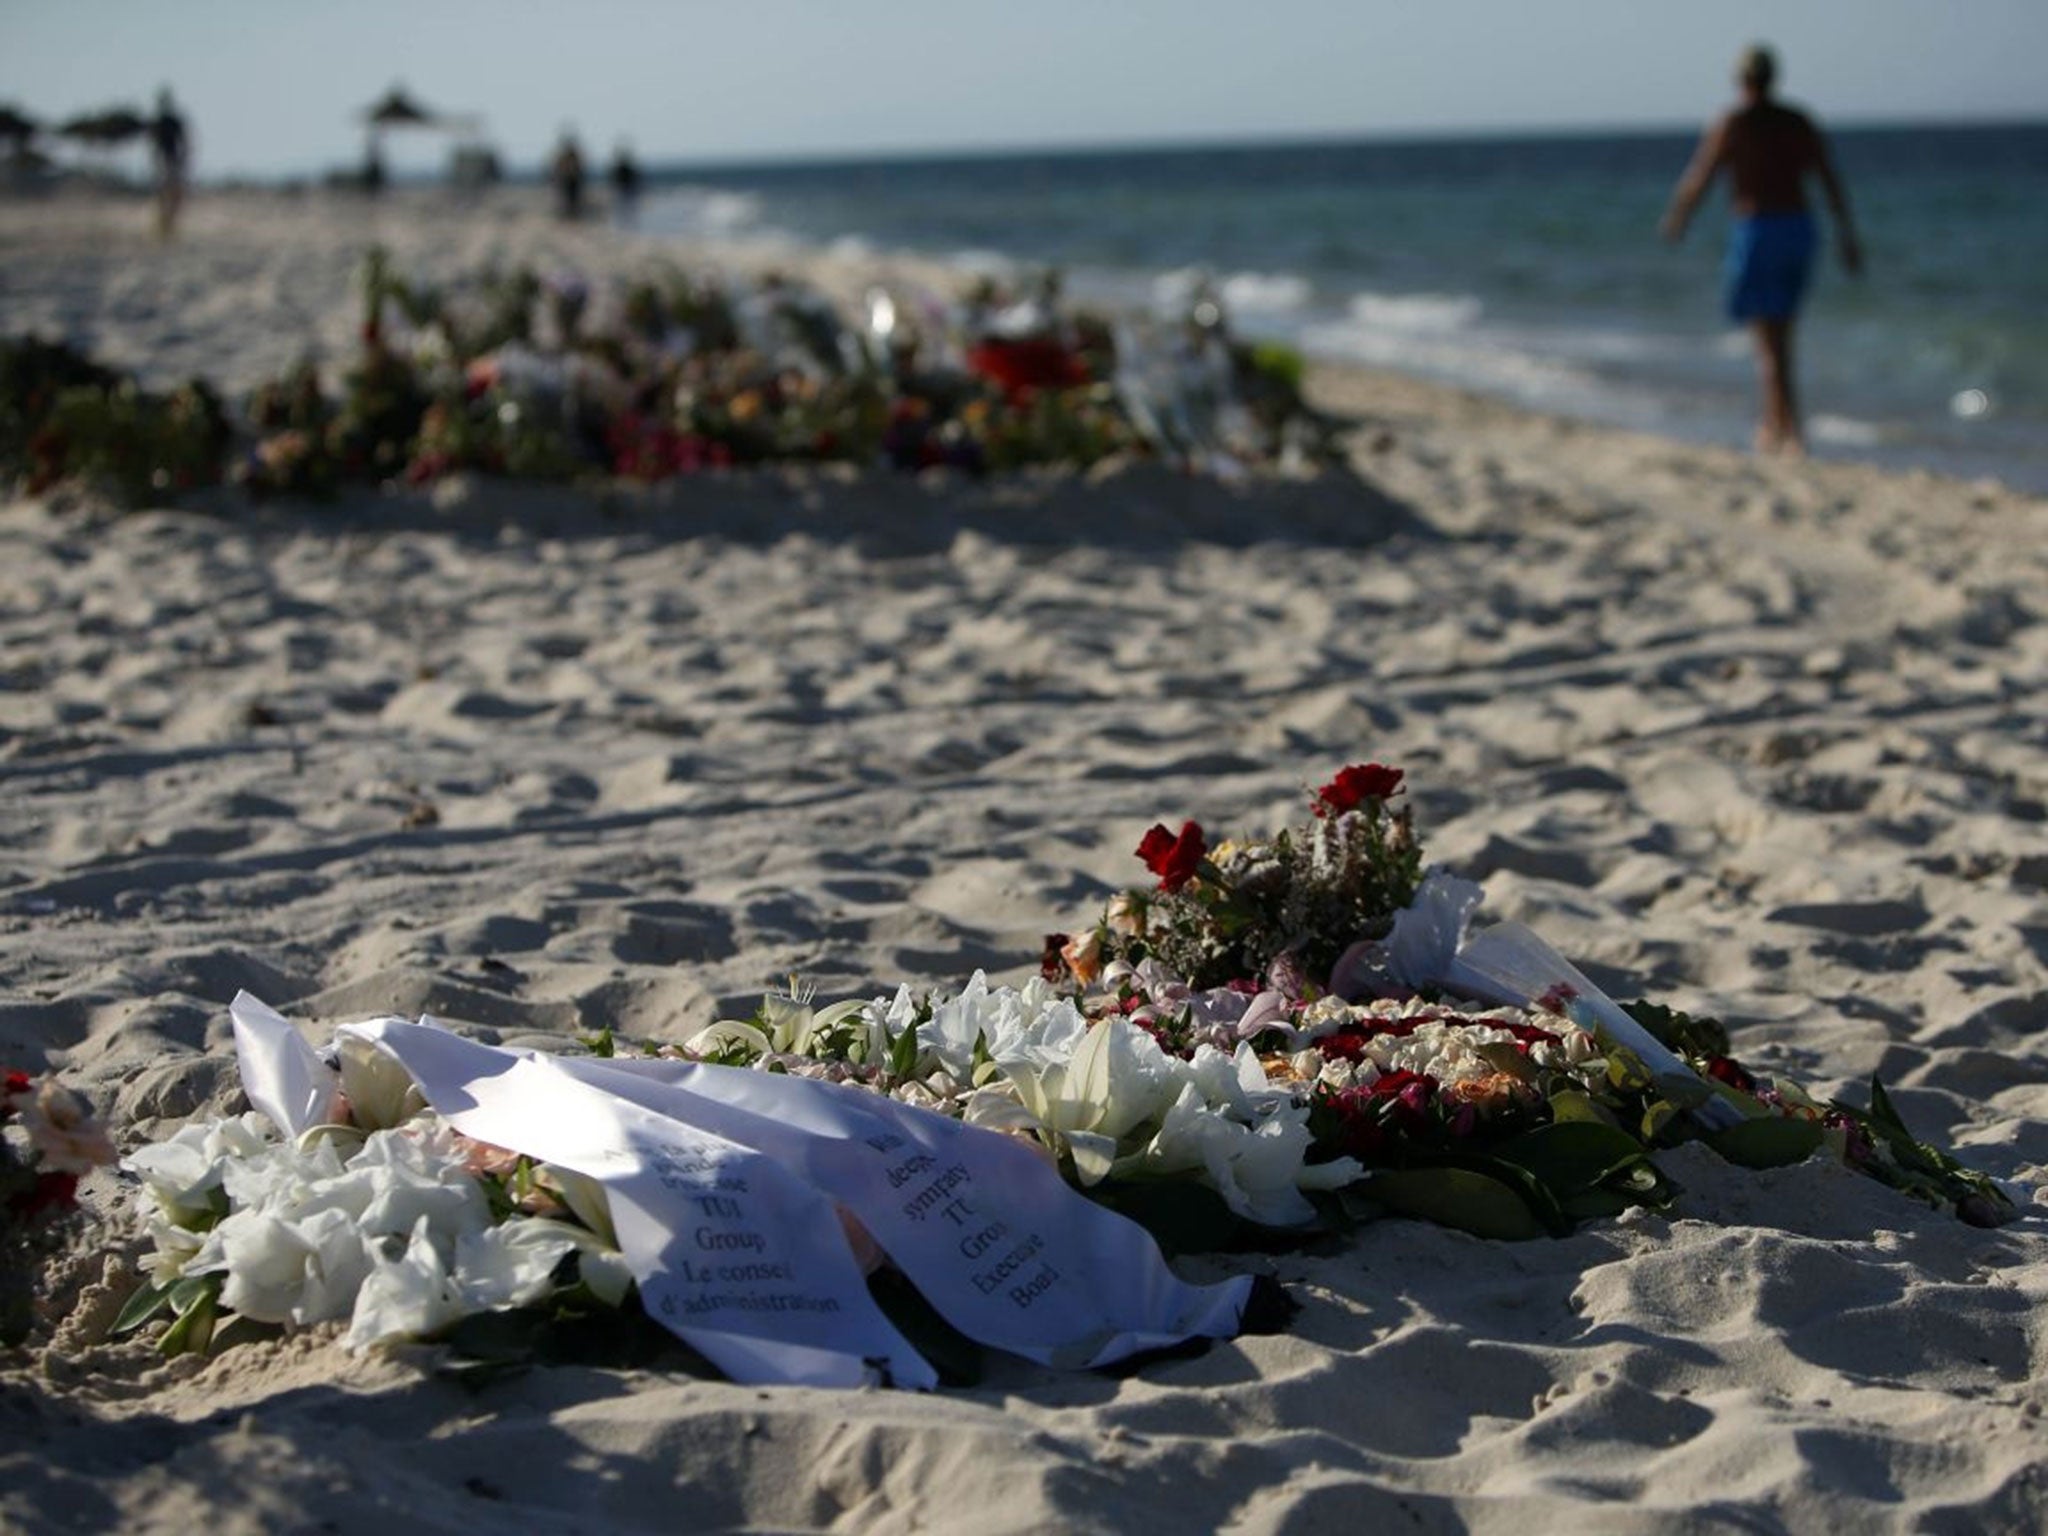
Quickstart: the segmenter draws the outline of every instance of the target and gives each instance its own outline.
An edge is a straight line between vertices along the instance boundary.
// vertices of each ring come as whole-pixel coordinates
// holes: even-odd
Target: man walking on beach
[[[1763,405],[1756,441],[1758,450],[1801,454],[1805,449],[1793,385],[1792,328],[1814,258],[1816,232],[1804,192],[1808,173],[1819,179],[1833,215],[1842,265],[1852,276],[1861,272],[1862,255],[1845,194],[1821,131],[1807,115],[1772,98],[1777,62],[1769,49],[1760,45],[1745,50],[1736,69],[1742,101],[1712,124],[1676,188],[1661,228],[1666,240],[1681,241],[1694,211],[1717,173],[1727,170],[1736,220],[1726,261],[1726,301],[1729,318],[1749,325],[1756,346]]]
[[[167,86],[159,91],[156,116],[146,124],[156,166],[156,210],[158,239],[167,240],[173,236],[185,192],[189,145],[186,125]]]

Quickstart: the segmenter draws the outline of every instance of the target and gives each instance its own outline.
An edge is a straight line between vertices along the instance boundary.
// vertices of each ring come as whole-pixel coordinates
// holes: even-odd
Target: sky
[[[302,175],[361,157],[357,110],[398,81],[430,106],[479,114],[510,165],[535,165],[566,125],[598,151],[625,137],[651,163],[1063,145],[1209,142],[1243,138],[1695,124],[1727,98],[1731,61],[1744,43],[1765,38],[1781,50],[1784,93],[1835,122],[2048,117],[2048,0],[1257,0],[668,0],[494,0],[0,0],[0,98],[48,119],[124,102],[144,106],[169,82],[193,124],[201,175]],[[438,163],[445,147],[423,138],[393,160]]]

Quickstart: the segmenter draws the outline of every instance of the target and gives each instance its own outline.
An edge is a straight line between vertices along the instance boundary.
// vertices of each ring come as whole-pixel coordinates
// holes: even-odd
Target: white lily
[[[818,1037],[869,1007],[863,1000],[847,1000],[815,1011],[806,1000],[771,994],[763,999],[761,1024],[739,1020],[722,1020],[705,1027],[687,1041],[684,1048],[700,1058],[739,1044],[752,1055],[783,1054],[808,1054]]]
[[[1068,1062],[1041,1064],[1021,1059],[1005,1064],[1004,1071],[1016,1087],[1020,1103],[1072,1153],[1077,1174],[1085,1185],[1099,1182],[1116,1163],[1119,1138],[1162,1112],[1180,1089],[1178,1073],[1150,1034],[1116,1016],[1092,1025]]]
[[[340,1033],[336,1039],[342,1091],[347,1100],[354,1125],[368,1133],[400,1126],[426,1109],[426,1100],[400,1062],[371,1042],[351,1033]]]
[[[1303,1163],[1310,1141],[1305,1112],[1275,1112],[1250,1126],[1216,1113],[1193,1084],[1189,1082],[1167,1112],[1156,1135],[1142,1151],[1117,1163],[1116,1172],[1165,1174],[1201,1168],[1232,1211],[1263,1226],[1294,1226],[1314,1218],[1314,1209],[1300,1192],[1305,1188],[1335,1188],[1361,1177],[1362,1168],[1349,1158],[1315,1166]]]

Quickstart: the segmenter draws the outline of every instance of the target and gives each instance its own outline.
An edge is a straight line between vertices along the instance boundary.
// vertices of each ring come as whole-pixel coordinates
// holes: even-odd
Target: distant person
[[[1831,207],[1842,265],[1851,276],[1862,272],[1862,253],[1844,190],[1819,127],[1804,113],[1773,98],[1777,67],[1772,50],[1757,44],[1738,59],[1736,79],[1742,100],[1710,126],[1675,191],[1661,228],[1666,240],[1680,241],[1695,210],[1717,173],[1728,172],[1736,220],[1726,261],[1726,305],[1729,318],[1748,325],[1754,337],[1763,401],[1756,441],[1759,451],[1802,454],[1805,446],[1794,390],[1792,330],[1814,260],[1817,235],[1804,190],[1809,173],[1820,181]]]
[[[634,222],[642,187],[642,174],[628,143],[621,141],[615,150],[609,171],[615,216],[621,224],[630,224]]]
[[[562,219],[575,220],[582,216],[586,170],[581,150],[572,131],[564,130],[551,164],[550,177],[556,196],[557,213]]]
[[[184,198],[189,155],[189,135],[184,118],[178,111],[169,88],[164,86],[158,93],[156,116],[146,125],[156,170],[156,226],[159,239],[168,240],[173,236]]]

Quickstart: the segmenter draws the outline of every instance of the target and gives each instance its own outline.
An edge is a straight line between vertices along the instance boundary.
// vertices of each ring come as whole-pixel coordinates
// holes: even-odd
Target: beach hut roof
[[[411,97],[402,86],[394,86],[380,99],[364,110],[361,117],[375,127],[420,126],[437,126],[441,120],[438,116]]]
[[[62,136],[92,143],[108,144],[119,143],[143,134],[149,126],[148,120],[133,110],[124,107],[83,114],[68,120],[56,130]]]

